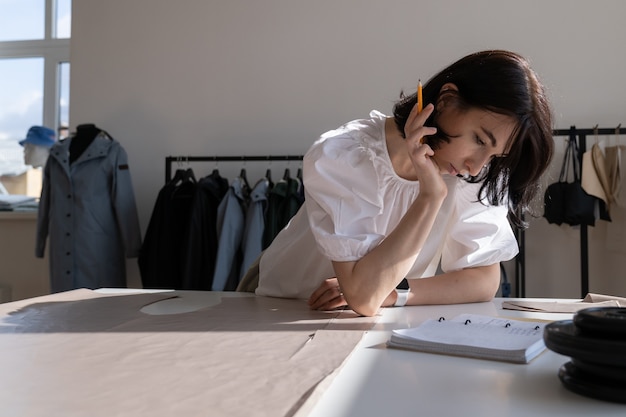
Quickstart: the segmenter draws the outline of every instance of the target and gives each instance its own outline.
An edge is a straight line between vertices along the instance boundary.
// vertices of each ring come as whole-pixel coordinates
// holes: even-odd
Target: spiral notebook
[[[443,318],[431,319],[414,328],[400,329],[394,330],[388,343],[388,347],[435,353],[460,356],[517,363],[528,363],[546,349],[543,339],[543,332],[546,322],[533,322],[472,314],[463,314],[449,320]]]

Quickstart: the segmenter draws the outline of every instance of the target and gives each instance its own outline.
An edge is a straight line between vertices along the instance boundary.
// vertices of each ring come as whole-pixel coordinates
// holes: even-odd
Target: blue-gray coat
[[[44,171],[43,185],[38,215],[35,256],[43,257],[48,235],[49,237],[50,284],[52,293],[79,288],[126,287],[126,267],[125,258],[137,257],[141,244],[141,235],[135,200],[126,152],[120,144],[102,131],[74,162],[70,164],[69,150],[72,137],[52,146]]]

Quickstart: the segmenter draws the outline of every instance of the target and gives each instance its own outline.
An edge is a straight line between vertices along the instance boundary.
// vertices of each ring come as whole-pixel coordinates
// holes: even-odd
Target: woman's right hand
[[[321,285],[312,293],[308,301],[310,308],[314,310],[332,310],[341,307],[346,306],[347,304],[337,278],[333,277],[323,281]]]

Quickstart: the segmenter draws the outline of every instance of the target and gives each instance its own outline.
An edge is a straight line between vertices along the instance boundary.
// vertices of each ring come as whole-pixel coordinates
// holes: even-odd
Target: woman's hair
[[[477,108],[513,117],[516,121],[516,126],[508,142],[506,156],[494,158],[478,176],[469,178],[470,182],[482,182],[478,198],[487,197],[487,201],[492,205],[509,204],[509,218],[514,225],[521,228],[528,226],[523,217],[540,187],[540,178],[549,165],[553,154],[552,114],[545,90],[526,59],[516,53],[500,50],[490,50],[471,54],[454,63],[433,77],[424,85],[423,92],[424,103],[437,103],[443,84],[454,83],[459,90],[445,90],[440,96],[452,101],[458,109]],[[416,94],[405,97],[403,93],[393,110],[396,125],[404,137],[404,128],[410,112],[416,103]],[[443,141],[448,142],[452,139],[441,134],[438,128],[438,133],[427,138],[427,143],[436,150]],[[437,127],[438,113],[436,109],[424,125]]]

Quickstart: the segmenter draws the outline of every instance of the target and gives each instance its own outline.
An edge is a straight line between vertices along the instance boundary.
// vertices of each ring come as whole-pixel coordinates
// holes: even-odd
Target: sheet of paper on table
[[[305,300],[291,300],[261,297],[226,297],[217,305],[186,313],[152,315],[141,312],[144,306],[178,297],[174,292],[108,296],[85,290],[77,291],[0,305],[0,384],[12,388],[0,391],[3,412],[24,417],[57,415],[90,417],[120,415],[144,416],[205,415],[253,416],[258,415],[288,416],[305,414],[315,398],[340,368],[375,319],[360,317],[351,311],[318,312],[310,310]]]

